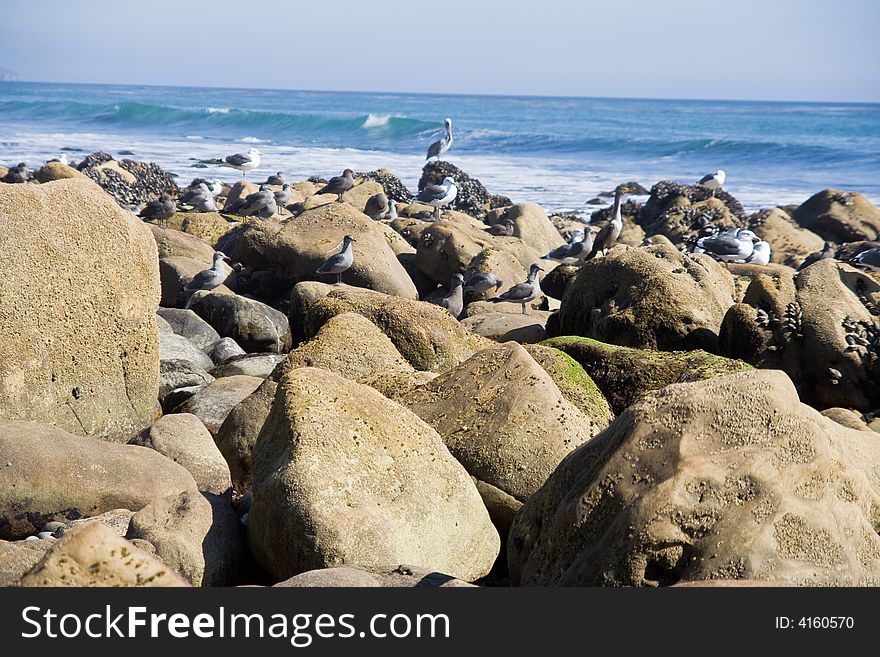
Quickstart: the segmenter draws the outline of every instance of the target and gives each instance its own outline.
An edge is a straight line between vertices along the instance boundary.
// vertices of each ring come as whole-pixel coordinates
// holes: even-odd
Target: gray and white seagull
[[[440,301],[439,305],[447,309],[453,317],[458,318],[464,307],[463,290],[464,278],[461,274],[457,273],[453,275],[449,293]]]
[[[278,209],[276,201],[275,194],[268,185],[262,184],[257,192],[251,193],[245,199],[240,200],[228,210],[241,216],[257,216],[264,219],[268,219],[275,215]]]
[[[352,266],[354,257],[353,255],[352,244],[356,241],[354,237],[350,235],[345,235],[341,245],[341,250],[337,253],[329,257],[315,272],[317,275],[326,274],[335,274],[337,278],[337,284],[341,282],[342,274]]]
[[[707,253],[725,262],[730,262],[748,259],[753,253],[755,244],[759,239],[752,230],[745,229],[729,228],[717,235],[704,237],[697,240],[693,253]]]
[[[347,167],[343,172],[341,176],[335,176],[331,178],[325,186],[316,192],[317,195],[328,194],[336,194],[338,204],[343,202],[342,196],[346,192],[354,187],[354,182],[353,171]]]
[[[604,254],[615,245],[622,231],[622,214],[621,207],[623,203],[624,193],[623,188],[618,187],[615,192],[615,198],[613,208],[611,221],[601,229],[594,239],[592,248],[585,259],[591,259],[597,255],[600,250]]]
[[[725,184],[726,174],[724,170],[718,170],[713,173],[705,175],[696,183],[711,190],[711,196],[714,198],[716,190],[720,189]]]
[[[259,149],[251,148],[245,154],[239,153],[226,156],[220,164],[222,166],[233,168],[241,171],[245,180],[247,172],[257,168],[260,164],[262,153]]]
[[[189,309],[192,304],[195,292],[202,290],[211,290],[220,286],[225,280],[227,276],[223,264],[224,261],[231,262],[230,258],[220,251],[215,251],[213,258],[213,264],[211,268],[202,271],[196,274],[190,282],[183,288],[183,292],[189,294],[189,298],[183,308]]]
[[[880,247],[876,247],[861,252],[854,256],[850,261],[851,264],[858,267],[864,268],[870,271],[880,271]]]
[[[507,301],[522,304],[522,314],[527,314],[526,305],[541,296],[542,292],[540,287],[539,272],[545,271],[538,264],[532,264],[526,281],[515,285],[500,295],[491,300],[497,302]]]
[[[432,185],[426,187],[415,196],[415,201],[434,207],[434,220],[440,220],[440,208],[448,206],[457,197],[458,189],[452,177],[446,176],[440,185]]]
[[[471,291],[481,295],[485,295],[491,290],[498,290],[503,284],[503,280],[499,278],[492,272],[478,272],[471,275],[465,280],[463,290],[466,291]]]
[[[427,152],[426,161],[433,157],[437,157],[438,162],[441,155],[448,151],[451,147],[453,142],[452,125],[452,119],[448,117],[444,119],[445,135],[440,139],[432,143],[429,147]]]

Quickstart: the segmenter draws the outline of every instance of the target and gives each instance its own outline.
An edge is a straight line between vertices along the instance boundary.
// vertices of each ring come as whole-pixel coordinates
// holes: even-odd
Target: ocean
[[[254,181],[280,170],[290,179],[338,175],[345,166],[358,171],[387,167],[415,191],[428,144],[442,134],[443,117],[453,117],[455,143],[444,157],[481,181],[491,193],[506,194],[516,202],[535,201],[550,210],[584,210],[588,200],[622,182],[636,180],[647,188],[662,178],[690,182],[721,167],[727,174],[726,188],[749,210],[801,202],[820,189],[832,187],[862,192],[880,204],[880,104],[858,104],[449,95],[4,82],[0,83],[0,164],[9,165],[25,160],[31,167],[64,154],[74,161],[95,150],[105,150],[117,157],[153,161],[176,174],[182,186],[198,175],[232,182],[241,175],[233,170],[216,167],[200,168],[198,161],[258,147],[264,154],[262,167],[250,176]]]

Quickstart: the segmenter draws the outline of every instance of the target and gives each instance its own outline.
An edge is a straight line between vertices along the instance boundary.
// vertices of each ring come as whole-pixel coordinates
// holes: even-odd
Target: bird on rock
[[[714,236],[703,237],[697,240],[694,253],[706,253],[726,262],[743,261],[751,256],[756,242],[760,241],[752,230],[744,229],[730,228]]]
[[[284,173],[280,171],[275,174],[269,176],[267,179],[265,184],[272,185],[285,185],[285,179],[283,174]]]
[[[241,171],[245,181],[247,172],[248,171],[255,169],[260,165],[262,153],[259,149],[251,148],[245,154],[239,153],[226,156],[220,164],[222,166],[233,168]]]
[[[258,191],[250,194],[243,200],[241,199],[228,210],[240,216],[257,216],[264,219],[268,219],[275,215],[278,209],[274,193],[267,184],[262,184]]]
[[[711,196],[714,198],[716,191],[724,185],[726,178],[726,174],[724,170],[718,170],[713,173],[705,175],[699,180],[697,184],[711,190]]]
[[[771,246],[767,241],[761,240],[754,245],[751,255],[743,261],[748,264],[768,265],[771,257]]]
[[[427,186],[416,195],[415,201],[435,207],[433,219],[437,222],[440,218],[440,208],[445,207],[452,203],[458,193],[458,189],[452,177],[447,176],[443,180],[441,184]]]
[[[468,277],[464,282],[463,290],[466,292],[470,291],[480,295],[485,295],[491,290],[498,290],[503,284],[503,280],[499,278],[492,272],[477,272]]]
[[[341,176],[335,176],[330,179],[326,185],[317,192],[318,195],[327,194],[336,194],[338,204],[343,202],[342,196],[346,192],[354,187],[354,183],[353,170],[346,168],[343,172]]]
[[[612,213],[612,218],[610,222],[600,230],[593,240],[593,245],[586,259],[591,259],[597,255],[600,251],[604,254],[615,245],[622,231],[622,214],[621,207],[623,203],[624,191],[623,187],[618,187],[615,192],[615,198]]]
[[[522,304],[522,314],[527,314],[526,305],[541,296],[542,293],[539,280],[540,272],[545,271],[538,265],[534,263],[531,267],[526,281],[515,285],[500,295],[491,300],[494,302],[499,302],[504,301]]]
[[[515,226],[513,221],[509,219],[505,219],[497,223],[489,226],[485,231],[495,236],[512,236],[514,231]]]
[[[183,292],[189,294],[189,298],[184,307],[188,309],[192,304],[195,292],[202,290],[211,290],[220,286],[226,280],[226,274],[223,265],[223,261],[231,262],[230,258],[220,251],[215,251],[213,258],[213,264],[211,268],[201,271],[195,275],[191,281],[183,288]]]
[[[451,147],[453,142],[452,125],[452,119],[448,117],[444,120],[445,133],[442,138],[430,144],[427,152],[426,161],[435,156],[439,162],[439,160],[441,155],[448,151]]]
[[[370,197],[366,202],[364,210],[364,214],[375,220],[380,220],[386,218],[390,210],[389,200],[385,194],[380,192]]]
[[[353,255],[352,244],[356,241],[354,237],[350,235],[345,235],[341,245],[341,250],[337,253],[329,257],[315,272],[317,275],[326,274],[335,274],[337,278],[337,284],[341,282],[342,274],[352,266],[354,258]]]
[[[855,255],[850,261],[854,266],[866,269],[870,271],[880,271],[880,247],[875,247],[861,252]]]
[[[168,196],[163,196],[157,200],[151,201],[143,207],[137,216],[146,220],[153,219],[160,225],[164,226],[168,220],[177,212],[177,207],[175,202]]]
[[[457,273],[453,275],[448,294],[440,301],[440,305],[448,310],[453,317],[458,318],[464,308],[463,291],[464,278],[461,274]]]
[[[818,261],[824,259],[833,259],[835,256],[835,249],[833,243],[826,241],[823,246],[823,250],[812,253],[808,256],[798,268],[798,272]]]

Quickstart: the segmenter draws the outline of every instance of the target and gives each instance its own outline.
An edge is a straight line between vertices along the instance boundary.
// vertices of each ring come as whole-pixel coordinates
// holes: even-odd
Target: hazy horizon
[[[378,0],[371,4],[337,0],[329,17],[323,7],[255,2],[244,8],[229,0],[185,4],[156,0],[148,5],[123,5],[97,0],[75,3],[47,0],[39,5],[16,3],[5,9],[0,31],[0,64],[27,82],[41,82],[418,94],[853,103],[880,103],[880,48],[872,33],[880,18],[880,4],[867,0],[781,0],[772,4],[749,0],[727,5],[681,0],[660,3],[623,0],[611,3],[580,3],[546,0],[537,9],[533,3],[447,1],[438,8],[413,7],[402,0]]]

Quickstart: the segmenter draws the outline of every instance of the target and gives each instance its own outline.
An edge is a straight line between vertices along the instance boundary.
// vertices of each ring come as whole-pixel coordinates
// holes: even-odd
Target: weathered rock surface
[[[401,588],[472,587],[473,585],[450,576],[423,568],[401,565],[387,572],[373,572],[349,566],[341,566],[308,571],[292,577],[274,585],[276,587],[303,587],[307,588],[318,587],[390,587]]]
[[[284,314],[261,302],[232,293],[215,291],[198,291],[192,297],[191,309],[217,330],[221,336],[233,338],[246,352],[266,352],[283,353],[290,349],[292,338],[289,322]]]
[[[279,580],[316,568],[343,565],[380,569],[408,562],[471,582],[488,573],[499,551],[499,538],[476,489],[462,466],[450,455],[437,433],[413,414],[376,391],[318,368],[299,368],[286,375],[279,384],[273,408],[254,449],[254,501],[249,513],[248,536],[252,551],[262,565]]]
[[[798,207],[793,216],[795,222],[819,235],[823,239],[838,243],[862,240],[877,240],[880,235],[880,208],[875,207],[863,194],[833,189],[826,189],[815,194]]]
[[[159,308],[157,312],[171,327],[174,333],[184,337],[193,342],[198,348],[207,353],[221,337],[216,330],[190,309],[170,308]]]
[[[3,229],[0,233],[0,276],[6,283],[0,287],[0,403],[0,417],[53,423],[75,433],[123,442],[151,421],[158,392],[159,348],[155,314],[159,299],[159,282],[155,244],[146,227],[90,181],[76,178],[39,185],[0,185],[0,214],[3,218]]]
[[[705,255],[686,255],[665,244],[643,248],[616,247],[604,257],[595,258],[585,263],[565,294],[559,312],[560,335],[579,335],[619,345],[663,350],[704,348],[710,350],[716,349],[718,333],[725,313],[733,303],[734,286],[732,277],[721,265]]]
[[[241,491],[250,489],[252,484],[252,456],[253,448],[274,401],[277,385],[275,381],[267,379],[257,389],[234,406],[218,430],[216,436],[216,444],[228,465],[232,479],[237,490]]]
[[[880,539],[876,531],[880,498],[880,443],[868,432],[846,429],[799,402],[793,385],[782,372],[753,371],[668,387],[648,395],[625,411],[607,430],[569,456],[516,516],[508,543],[508,561],[514,585],[669,585],[684,581],[722,579],[775,581],[791,585],[865,586],[880,583]]]
[[[242,375],[235,375],[216,379],[190,397],[176,409],[176,413],[190,413],[198,417],[214,437],[229,413],[236,405],[253,392],[263,382],[261,378]]]
[[[29,587],[61,587],[65,586],[82,587],[118,587],[122,586],[175,587],[190,586],[187,581],[154,556],[137,547],[100,523],[88,523],[72,531],[56,542],[39,562],[21,579],[20,586]]]

